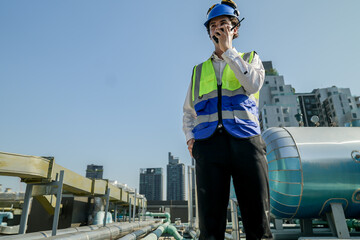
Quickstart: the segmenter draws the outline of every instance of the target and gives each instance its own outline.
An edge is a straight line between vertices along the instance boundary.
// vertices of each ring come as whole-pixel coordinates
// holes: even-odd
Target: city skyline
[[[57,163],[83,176],[87,164],[104,165],[104,178],[124,183],[133,188],[139,187],[138,170],[142,167],[166,166],[169,151],[179,157],[185,165],[190,165],[191,161],[182,131],[182,107],[190,80],[193,66],[207,59],[213,51],[213,46],[203,25],[208,7],[221,1],[186,1],[176,2],[166,1],[152,2],[141,0],[136,3],[136,17],[133,12],[134,4],[130,2],[116,1],[97,2],[93,1],[0,1],[0,27],[2,34],[0,41],[0,82],[0,106],[2,113],[0,120],[0,151],[35,156],[54,156]],[[313,89],[331,87],[350,88],[353,95],[360,95],[360,84],[357,74],[360,64],[358,57],[360,53],[360,34],[358,29],[360,1],[327,0],[294,2],[282,0],[260,1],[237,1],[241,17],[245,17],[239,32],[239,38],[234,41],[234,47],[241,52],[255,50],[263,61],[273,61],[274,65],[285,78],[286,83],[291,85],[299,92],[309,92]],[[3,187],[21,188],[18,179],[0,176]]]

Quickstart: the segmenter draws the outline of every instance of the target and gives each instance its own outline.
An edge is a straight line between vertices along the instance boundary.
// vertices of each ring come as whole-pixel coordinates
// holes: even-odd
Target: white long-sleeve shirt
[[[259,56],[255,53],[251,64],[243,60],[235,48],[229,49],[220,56],[224,59],[219,58],[214,52],[211,57],[215,72],[217,80],[219,85],[221,84],[223,71],[227,63],[232,70],[247,94],[253,94],[259,91],[263,84],[265,76],[265,71]],[[197,116],[193,105],[192,98],[192,85],[190,80],[190,85],[188,89],[183,108],[183,130],[187,141],[195,137],[192,131],[195,125],[195,120]]]

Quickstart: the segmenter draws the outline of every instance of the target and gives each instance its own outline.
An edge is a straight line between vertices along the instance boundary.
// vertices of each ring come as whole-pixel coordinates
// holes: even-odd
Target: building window
[[[279,89],[282,93],[284,91],[283,86],[279,86]]]
[[[283,108],[283,113],[285,114],[289,113],[288,108]]]
[[[277,90],[277,89],[276,85],[275,87],[270,87],[270,90],[273,91]]]
[[[265,116],[265,122],[267,125],[268,121],[267,118]]]
[[[348,102],[351,103],[351,99],[349,97]]]
[[[264,115],[266,115],[266,109],[264,109]]]
[[[345,113],[344,108],[342,111],[345,116]]]
[[[342,101],[341,95],[339,95],[339,100]]]
[[[329,92],[327,93],[328,97],[331,96],[331,92]]]
[[[284,121],[286,122],[290,122],[289,117],[284,117]]]
[[[356,113],[352,113],[353,118],[356,119],[357,118],[357,114]]]
[[[279,108],[276,108],[277,113],[279,113]]]
[[[342,101],[341,104],[342,109],[344,107]]]
[[[277,98],[275,98],[275,103],[278,103],[279,101],[279,99]]]
[[[278,119],[279,123],[281,121],[279,116]]]
[[[353,110],[353,106],[351,105],[350,104],[350,109]]]
[[[269,81],[265,81],[265,84],[269,84]]]

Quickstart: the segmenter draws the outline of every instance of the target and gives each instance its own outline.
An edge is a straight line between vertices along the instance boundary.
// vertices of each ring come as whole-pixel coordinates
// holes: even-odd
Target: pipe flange
[[[360,203],[360,189],[357,189],[357,191],[356,189],[352,195],[352,201],[355,203]]]
[[[358,163],[360,163],[360,151],[356,150],[353,150],[351,154],[351,156],[354,161]]]

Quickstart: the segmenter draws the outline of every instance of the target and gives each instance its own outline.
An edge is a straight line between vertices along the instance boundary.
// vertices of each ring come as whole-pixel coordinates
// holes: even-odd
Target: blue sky
[[[0,4],[0,151],[39,156],[54,156],[57,163],[85,176],[86,165],[91,163],[105,165],[104,177],[125,183],[132,187],[138,187],[140,167],[163,167],[165,172],[167,161],[167,152],[171,152],[186,164],[191,164],[182,130],[182,106],[190,79],[192,67],[208,58],[214,48],[203,26],[208,8],[218,1],[145,1],[111,1],[71,0],[37,1],[2,0]],[[240,37],[234,41],[234,46],[241,52],[256,50],[263,61],[271,60],[278,71],[298,92],[309,92],[313,89],[332,86],[350,87],[353,95],[360,95],[359,68],[360,45],[359,16],[360,0],[319,0],[315,1],[263,0],[251,1],[237,1],[241,16],[245,18],[240,29]],[[0,177],[0,182],[6,187],[20,188],[17,178]]]

